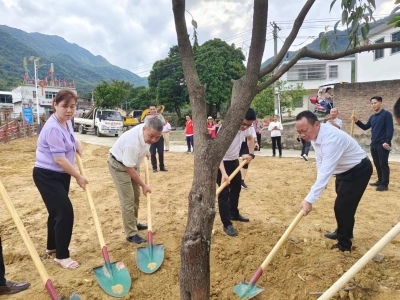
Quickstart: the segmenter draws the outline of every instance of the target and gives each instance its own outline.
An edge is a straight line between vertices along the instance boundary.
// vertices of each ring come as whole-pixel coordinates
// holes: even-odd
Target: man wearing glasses
[[[247,113],[239,130],[220,164],[217,179],[217,183],[219,186],[224,182],[228,180],[229,176],[239,165],[239,153],[242,141],[246,138],[247,140],[249,150],[249,154],[242,155],[243,160],[244,158],[249,164],[254,157],[254,141],[250,128],[256,119],[256,115],[253,109],[250,108]],[[239,171],[236,176],[231,180],[229,185],[222,190],[218,197],[219,212],[225,233],[231,236],[237,236],[238,234],[230,221],[249,222],[249,219],[240,214],[238,208],[238,204],[241,188],[241,174]]]

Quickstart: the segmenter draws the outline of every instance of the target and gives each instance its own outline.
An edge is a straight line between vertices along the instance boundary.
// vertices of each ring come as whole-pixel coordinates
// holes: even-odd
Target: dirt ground
[[[308,217],[302,219],[287,243],[279,252],[258,282],[266,290],[253,299],[317,299],[318,295],[309,294],[326,290],[394,225],[400,213],[398,192],[400,188],[400,164],[391,163],[392,176],[389,192],[379,193],[369,186],[357,211],[352,254],[344,254],[336,250],[330,250],[333,241],[324,238],[323,233],[334,230],[336,225],[333,210],[335,195],[333,179]],[[211,299],[237,299],[232,288],[239,282],[249,280],[296,215],[300,203],[314,181],[316,176],[315,164],[305,162],[298,158],[257,157],[250,167],[247,178],[248,190],[242,190],[239,207],[242,214],[251,218],[251,223],[234,223],[240,235],[233,238],[224,234],[218,214],[216,218],[211,248]],[[137,246],[125,241],[116,191],[106,165],[108,147],[85,144],[84,163],[112,262],[122,260],[131,274],[132,284],[130,292],[123,299],[179,299],[180,245],[186,222],[187,210],[187,198],[193,175],[193,156],[182,153],[166,153],[166,165],[169,172],[150,173],[150,182],[152,186],[154,241],[165,245],[165,259],[160,269],[151,275],[144,274],[137,268],[135,259]],[[74,290],[82,299],[111,299],[99,286],[91,269],[104,263],[86,196],[73,179],[70,195],[75,211],[75,223],[71,246],[73,250],[71,256],[82,264],[77,270],[64,270],[53,262],[53,258],[45,255],[47,212],[31,177],[35,156],[36,138],[17,140],[0,147],[0,177],[49,273],[59,293],[65,297]],[[340,299],[364,299],[385,300],[400,299],[400,241],[398,237],[382,251],[385,257],[381,263],[371,262],[352,280],[350,291],[342,292]],[[48,299],[44,286],[4,204],[0,201],[0,222],[6,266],[6,278],[18,281],[28,281],[33,284],[27,291],[5,298],[10,299]],[[138,220],[146,222],[146,199],[142,196]]]

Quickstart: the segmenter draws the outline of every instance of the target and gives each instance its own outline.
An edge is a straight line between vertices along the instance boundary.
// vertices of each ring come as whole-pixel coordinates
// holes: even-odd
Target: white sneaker
[[[300,157],[301,159],[305,159],[304,158],[301,154]]]
[[[303,154],[303,159],[306,161],[308,161],[308,156],[305,154]]]

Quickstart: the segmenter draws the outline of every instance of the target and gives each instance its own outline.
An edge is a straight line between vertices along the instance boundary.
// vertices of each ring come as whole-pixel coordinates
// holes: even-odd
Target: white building
[[[352,62],[356,59],[353,57],[347,57],[331,61],[326,60],[304,59],[299,60],[286,74],[282,75],[281,80],[286,81],[288,85],[293,84],[302,83],[303,87],[308,90],[308,94],[303,97],[303,103],[299,103],[298,107],[291,113],[294,115],[304,110],[313,110],[313,106],[308,99],[317,95],[319,87],[330,83],[351,82],[352,80],[351,76],[352,72]],[[287,62],[282,63],[286,64]]]
[[[17,87],[12,90],[12,99],[14,106],[14,113],[18,114],[22,112],[22,107],[31,107],[34,114],[37,115],[37,106],[39,106],[39,114],[42,115],[43,113],[47,114],[52,113],[52,100],[60,89],[71,89],[77,95],[77,91],[74,83],[60,82],[55,83],[52,81],[48,83],[44,81],[38,81],[38,88],[37,86],[38,97],[36,97],[36,91],[34,81],[27,81],[22,85]]]
[[[388,80],[400,79],[400,47],[395,48],[383,49],[369,52],[357,53],[356,56],[356,82],[366,82]],[[368,35],[368,41],[371,43],[393,42],[400,41],[400,28],[395,28],[393,23],[392,25],[383,24],[371,30]]]

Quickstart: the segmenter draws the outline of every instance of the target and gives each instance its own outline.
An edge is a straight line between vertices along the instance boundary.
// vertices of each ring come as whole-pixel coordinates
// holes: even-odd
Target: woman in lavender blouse
[[[75,269],[80,265],[70,257],[68,248],[71,240],[74,218],[74,214],[72,205],[68,195],[70,185],[71,175],[75,178],[79,186],[84,189],[85,185],[88,181],[74,168],[74,160],[76,152],[82,155],[82,147],[80,142],[75,139],[71,119],[73,118],[76,107],[77,97],[71,90],[64,89],[59,91],[54,99],[52,104],[54,112],[47,121],[39,135],[36,153],[36,160],[33,172],[33,178],[45,204],[49,214],[47,225],[48,229],[46,253],[50,254],[55,253],[57,257],[53,260],[64,268]]]

